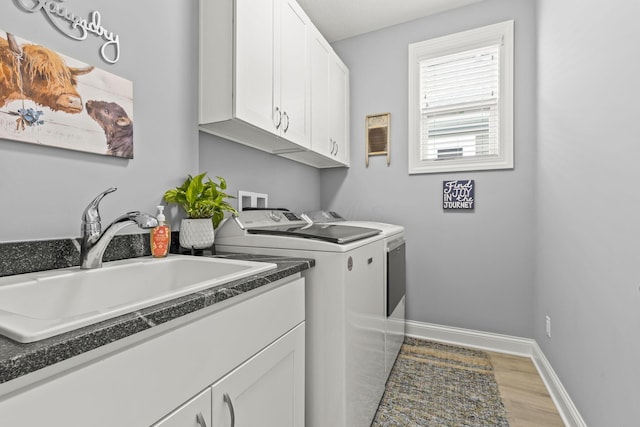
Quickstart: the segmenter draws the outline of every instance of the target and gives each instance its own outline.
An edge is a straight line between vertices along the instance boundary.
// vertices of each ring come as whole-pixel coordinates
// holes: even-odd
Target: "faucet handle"
[[[99,204],[103,197],[117,190],[117,187],[111,187],[96,196],[92,202],[90,202],[83,212],[82,221],[83,228],[96,224],[99,225],[101,220],[99,212]]]

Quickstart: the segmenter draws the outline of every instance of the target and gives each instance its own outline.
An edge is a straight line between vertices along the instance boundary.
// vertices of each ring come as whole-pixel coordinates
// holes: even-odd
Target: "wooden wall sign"
[[[368,168],[370,156],[383,155],[387,155],[387,165],[390,165],[390,152],[389,148],[390,128],[390,113],[383,113],[385,114],[367,115],[366,118],[366,165]]]

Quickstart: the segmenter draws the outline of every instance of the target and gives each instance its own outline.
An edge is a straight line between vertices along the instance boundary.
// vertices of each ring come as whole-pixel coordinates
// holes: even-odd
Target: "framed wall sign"
[[[45,47],[0,30],[0,74],[5,77],[0,79],[0,138],[36,144],[126,158],[133,158],[133,85],[130,81]]]
[[[390,165],[390,113],[383,113],[385,114],[367,115],[366,118],[366,165],[368,168],[370,156],[385,155],[387,159],[387,165]]]
[[[450,181],[443,181],[443,210],[473,210],[475,207],[475,185],[474,180],[454,180]]]

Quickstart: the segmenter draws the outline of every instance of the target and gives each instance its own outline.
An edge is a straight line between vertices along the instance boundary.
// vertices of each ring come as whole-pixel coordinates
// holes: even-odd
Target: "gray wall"
[[[640,14],[640,4],[635,0],[619,0],[588,9],[578,0],[487,0],[461,9],[340,42],[335,46],[351,70],[351,134],[352,168],[320,171],[197,132],[197,1],[183,2],[178,8],[168,1],[144,2],[69,2],[70,10],[83,16],[96,9],[101,11],[104,25],[120,35],[123,55],[116,65],[105,64],[98,57],[99,40],[91,35],[86,42],[76,42],[58,33],[41,15],[21,12],[13,2],[4,2],[0,15],[1,28],[134,81],[135,158],[130,161],[4,140],[0,140],[0,232],[1,242],[78,236],[81,210],[96,193],[114,184],[120,189],[103,202],[102,215],[106,221],[130,209],[153,210],[165,190],[180,183],[186,174],[204,171],[228,178],[232,193],[240,189],[269,193],[271,206],[281,205],[301,210],[329,207],[353,219],[375,219],[407,226],[409,282],[408,317],[415,320],[536,338],[589,426],[635,425],[639,415],[640,378],[638,334],[640,327],[638,258],[640,250],[633,238],[640,233],[640,224],[635,217],[640,201],[635,192],[640,151],[634,126],[637,121],[640,62],[626,52],[640,36],[635,20]],[[513,171],[408,176],[407,171],[407,43],[514,18],[516,25],[516,165]],[[382,157],[372,158],[369,168],[364,167],[364,115],[390,111],[392,115],[392,166],[387,167]],[[460,178],[477,180],[477,210],[471,214],[441,212],[441,181]],[[552,339],[544,335],[544,315],[552,317]]]
[[[197,75],[197,1],[183,2],[179,8],[167,0],[151,3],[120,0],[107,2],[93,0],[62,3],[79,16],[87,16],[94,10],[100,10],[104,27],[119,35],[121,44],[121,58],[114,66],[103,62],[99,55],[100,39],[92,34],[83,42],[70,39],[58,32],[40,13],[26,13],[12,2],[3,2],[0,13],[0,28],[133,81],[134,95],[134,160],[128,160],[4,140],[0,139],[0,241],[35,240],[78,236],[82,211],[88,202],[98,193],[113,185],[119,189],[103,201],[101,208],[103,221],[108,221],[129,210],[144,210],[153,213],[165,190],[175,185],[188,173],[196,172],[198,164],[196,87]]]
[[[282,207],[299,212],[319,209],[320,203],[320,174],[319,170],[287,159],[276,156],[205,133],[200,133],[200,170],[209,172],[212,176],[221,175],[229,181],[228,193],[237,196],[237,191],[242,190],[268,194],[268,207]],[[233,200],[232,204],[237,207],[237,201]]]
[[[636,127],[640,116],[637,98],[640,93],[640,61],[635,53],[640,35],[637,19],[640,14],[640,2],[632,0],[585,4],[576,0],[539,0],[539,7],[538,188],[538,241],[534,315],[535,337],[589,426],[636,426],[640,417],[640,340],[640,271],[637,264],[640,258],[638,210],[640,206],[638,191],[640,146]],[[544,330],[544,315],[550,315],[552,322],[552,339],[547,339]]]
[[[141,210],[153,213],[165,190],[180,184],[188,174],[208,171],[212,176],[221,175],[227,178],[232,194],[239,189],[270,193],[270,206],[281,205],[303,210],[319,208],[319,172],[315,169],[206,135],[198,135],[197,126],[198,1],[180,2],[179,7],[167,0],[150,3],[119,0],[105,2],[93,1],[63,3],[63,7],[80,16],[88,16],[94,9],[101,12],[103,26],[120,36],[121,58],[114,66],[103,62],[99,55],[100,39],[90,34],[85,42],[74,41],[58,32],[40,13],[26,13],[12,2],[4,2],[0,9],[0,30],[7,31],[133,81],[134,95],[134,160],[127,160],[0,139],[0,242],[78,237],[82,210],[94,196],[108,187],[117,186],[119,191],[108,196],[101,204],[101,216],[105,224],[126,211]],[[174,229],[178,228],[181,212],[173,205],[167,212]],[[199,162],[199,148],[202,140],[202,157]],[[139,232],[134,226],[124,232]]]
[[[372,219],[406,226],[408,279],[407,298],[407,317],[413,320],[527,337],[532,337],[532,309],[534,256],[533,252],[535,137],[535,2],[528,0],[489,0],[467,7],[335,43],[334,47],[351,71],[351,168],[347,170],[327,170],[321,174],[322,205],[334,209],[350,219]],[[407,175],[407,52],[409,43],[511,19],[515,20],[515,125],[515,170],[448,174]],[[364,123],[366,114],[391,112],[391,164],[388,168],[384,157],[373,157],[365,168]],[[471,213],[445,213],[442,209],[442,181],[450,179],[474,179],[476,184],[476,210]]]

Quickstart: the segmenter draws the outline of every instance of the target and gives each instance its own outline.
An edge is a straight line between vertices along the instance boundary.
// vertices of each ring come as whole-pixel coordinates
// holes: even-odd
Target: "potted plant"
[[[214,230],[224,218],[225,212],[237,213],[236,209],[226,202],[225,198],[234,198],[226,193],[227,184],[223,177],[218,176],[218,184],[208,177],[206,172],[193,177],[190,174],[181,186],[165,191],[164,200],[169,203],[175,203],[182,207],[188,217],[182,220],[179,235],[181,247],[192,249],[202,249],[211,247],[214,242]]]

